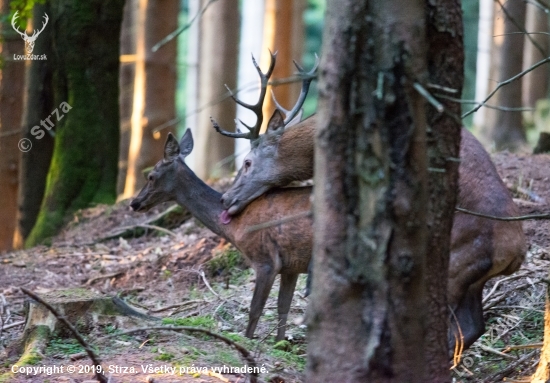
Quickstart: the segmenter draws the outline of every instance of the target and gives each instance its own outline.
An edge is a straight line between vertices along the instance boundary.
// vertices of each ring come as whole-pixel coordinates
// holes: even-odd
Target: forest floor
[[[26,297],[18,287],[24,287],[39,294],[53,290],[81,287],[110,296],[116,295],[152,316],[163,318],[165,324],[202,327],[223,334],[248,349],[266,373],[259,375],[263,382],[302,382],[306,358],[305,327],[302,323],[308,299],[303,297],[306,276],[301,277],[294,297],[287,332],[288,341],[275,344],[273,333],[277,326],[276,296],[278,284],[273,289],[256,331],[256,340],[243,338],[254,284],[254,273],[244,265],[237,251],[184,212],[177,210],[160,220],[151,220],[172,205],[160,206],[145,214],[131,212],[127,200],[112,206],[99,206],[77,212],[61,233],[46,245],[24,250],[0,254],[0,375],[9,372],[17,358],[11,347],[22,334]],[[545,284],[540,281],[548,276],[550,268],[550,221],[524,221],[523,225],[529,242],[529,252],[521,269],[513,275],[492,280],[487,284],[484,295],[486,333],[469,349],[464,352],[462,361],[451,373],[455,383],[518,381],[532,374],[538,361],[543,334],[545,294]],[[234,349],[204,334],[151,330],[145,330],[134,334],[116,336],[119,332],[135,327],[110,319],[85,332],[86,340],[95,347],[105,367],[111,366],[111,382],[246,382],[245,373],[213,373],[213,367],[242,367],[245,363]],[[522,192],[513,192],[523,214],[550,213],[550,155],[535,156],[498,153],[493,158],[502,177],[511,188],[523,187]],[[85,369],[92,364],[86,358],[71,362],[71,357],[82,352],[82,348],[71,338],[58,336],[53,338],[37,366],[64,366],[62,374],[14,375],[11,382],[93,382],[93,374]],[[142,372],[148,367],[177,367],[176,374]],[[139,327],[160,325],[156,323],[139,323]],[[69,366],[77,368],[74,373],[66,373]],[[218,185],[219,190],[227,187],[227,183]]]

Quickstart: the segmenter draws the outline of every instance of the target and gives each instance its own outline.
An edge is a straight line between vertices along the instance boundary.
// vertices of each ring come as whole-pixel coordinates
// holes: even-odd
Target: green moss
[[[207,328],[211,328],[215,326],[216,322],[212,316],[209,315],[205,316],[199,316],[184,318],[174,318],[176,319],[167,318],[163,319],[162,323],[166,325],[181,326],[200,327]]]
[[[174,355],[170,353],[163,353],[156,357],[155,356],[155,360],[164,361],[170,361],[174,359]]]
[[[95,203],[111,203],[115,202],[119,138],[118,87],[119,43],[111,38],[119,34],[122,14],[123,0],[109,2],[109,7],[105,7],[103,1],[52,0],[52,19],[56,19],[53,35],[63,37],[54,40],[55,52],[51,55],[53,60],[55,105],[67,102],[72,108],[65,113],[58,107],[59,114],[64,118],[58,120],[52,116],[56,132],[54,151],[47,179],[45,193],[37,221],[26,242],[27,246],[37,245],[45,238],[55,235],[64,222],[65,217],[75,211]],[[54,12],[63,12],[62,16]]]
[[[66,355],[70,355],[78,353],[84,351],[83,347],[74,339],[70,339],[54,338],[49,343],[47,349],[47,353],[51,355],[61,354]]]

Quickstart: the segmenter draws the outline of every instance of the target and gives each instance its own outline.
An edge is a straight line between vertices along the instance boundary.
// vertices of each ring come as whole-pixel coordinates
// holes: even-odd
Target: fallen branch
[[[539,350],[535,350],[525,355],[521,358],[514,362],[509,365],[501,371],[485,379],[485,381],[495,382],[499,382],[510,373],[519,366],[535,355],[538,351]]]
[[[46,302],[37,295],[29,290],[24,288],[20,288],[22,292],[41,304],[45,307],[61,322],[70,330],[76,339],[85,350],[88,356],[92,361],[95,367],[95,376],[97,380],[101,383],[108,383],[108,380],[102,372],[101,362],[99,358],[73,325],[54,308],[50,304]]]
[[[107,279],[111,278],[116,277],[125,273],[125,271],[121,271],[113,273],[110,274],[102,275],[95,277],[89,279],[85,284],[86,286],[90,286],[92,283],[102,279]]]
[[[536,342],[538,343],[534,343],[522,345],[511,345],[506,347],[503,351],[504,352],[508,352],[513,350],[526,349],[532,348],[537,349],[542,348],[543,346],[543,342]]]
[[[2,328],[0,329],[5,330],[25,324],[25,320],[16,322],[3,326],[2,327]]]
[[[121,336],[143,331],[154,330],[182,331],[197,332],[203,333],[220,340],[236,349],[243,357],[253,369],[254,372],[249,374],[251,383],[257,383],[258,375],[254,370],[256,366],[256,361],[252,355],[245,347],[222,335],[205,329],[187,326],[156,326],[152,327],[147,327],[137,328],[120,332],[119,333],[107,335],[97,340],[99,342],[115,337]]]

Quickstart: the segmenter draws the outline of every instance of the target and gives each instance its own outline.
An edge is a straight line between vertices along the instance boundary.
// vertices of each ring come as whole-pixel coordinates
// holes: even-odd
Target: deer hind
[[[188,128],[179,145],[173,135],[169,134],[164,148],[164,159],[158,162],[149,174],[147,183],[136,198],[132,200],[131,206],[134,211],[145,211],[162,202],[175,201],[189,211],[199,220],[212,231],[235,245],[249,262],[256,274],[255,287],[250,309],[248,326],[245,333],[247,337],[252,337],[277,274],[282,274],[278,300],[279,323],[276,340],[284,339],[287,318],[298,275],[306,272],[312,253],[312,225],[311,218],[307,216],[269,228],[249,232],[248,227],[266,222],[280,220],[294,211],[309,211],[311,188],[290,188],[271,191],[250,204],[241,216],[233,218],[230,222],[224,223],[223,207],[220,202],[221,194],[213,190],[198,178],[184,163],[185,157],[193,150],[193,138]]]
[[[526,252],[525,237],[520,223],[496,221],[455,212],[452,226],[448,289],[448,303],[452,311],[449,341],[452,348],[459,337],[466,348],[485,332],[482,308],[482,289],[487,280],[499,275],[509,274],[519,269]],[[252,139],[252,149],[246,156],[233,185],[222,197],[222,202],[228,214],[239,217],[238,213],[247,211],[246,206],[271,188],[284,186],[295,180],[305,180],[313,177],[314,137],[316,126],[316,116],[311,117],[290,128],[287,119],[283,119],[280,111],[276,111],[269,123],[266,133],[260,136],[259,130],[247,135],[231,135],[226,132],[220,132],[229,136]],[[489,156],[473,135],[463,128],[460,152],[458,206],[471,210],[496,216],[512,216],[518,214],[518,210],[496,170]],[[263,90],[255,107],[263,102],[265,95]],[[302,96],[292,111],[301,108]],[[261,122],[256,121],[256,126],[260,126]]]
[[[30,36],[25,32],[21,32],[18,28],[15,23],[18,17],[18,12],[16,11],[12,18],[11,24],[14,30],[22,37],[25,42],[25,50],[27,54],[31,54],[33,51],[36,39],[41,34],[45,27],[48,23],[49,19],[48,15],[45,13],[43,17],[45,20],[40,30],[33,30],[33,34]]]

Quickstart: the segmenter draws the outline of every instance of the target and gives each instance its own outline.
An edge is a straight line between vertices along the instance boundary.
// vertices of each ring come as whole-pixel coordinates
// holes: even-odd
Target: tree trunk
[[[44,197],[36,224],[26,242],[33,245],[56,233],[62,224],[66,214],[94,203],[111,203],[115,201],[119,138],[118,82],[119,66],[119,40],[124,0],[109,1],[108,5],[99,0],[91,0],[84,2],[75,2],[71,0],[51,0],[50,19],[56,21],[51,25],[54,75],[53,87],[55,96],[53,108],[57,113],[49,112],[56,127],[55,146]]]
[[[262,56],[261,64],[263,68],[269,67],[270,57],[268,49],[273,52],[278,51],[277,64],[274,69],[271,82],[289,79],[296,71],[293,60],[301,64],[303,51],[304,33],[303,14],[306,4],[304,0],[267,0],[265,11]],[[278,102],[287,109],[291,109],[300,94],[300,81],[272,87]],[[275,105],[271,97],[267,97],[263,107],[264,116],[271,116],[275,109]],[[267,118],[263,125],[263,131],[267,125]]]
[[[438,113],[431,105],[427,110],[427,121],[430,128],[427,139],[429,158],[429,168],[434,170],[429,178],[428,227],[428,244],[426,268],[426,280],[428,292],[426,326],[429,330],[425,337],[427,382],[440,383],[450,382],[447,347],[448,320],[449,316],[447,298],[448,269],[452,227],[458,187],[459,152],[461,129],[461,124],[446,113]],[[428,67],[430,83],[457,90],[457,95],[462,92],[464,58],[462,13],[459,0],[426,1],[428,9],[427,31],[428,41]],[[446,111],[457,116],[461,114],[461,106],[457,103],[440,99]],[[445,172],[435,172],[442,168]]]
[[[539,363],[537,369],[535,373],[532,377],[530,383],[546,383],[550,378],[550,285],[547,285],[546,298],[545,309],[544,332],[544,340]]]
[[[43,129],[44,135],[39,141],[30,131],[36,126],[41,127],[41,120],[50,115],[55,108],[54,103],[54,93],[52,84],[54,61],[52,38],[53,23],[50,23],[42,32],[35,42],[34,53],[47,55],[48,60],[32,60],[26,65],[25,92],[21,129],[21,137],[30,140],[33,146],[30,151],[21,153],[19,169],[19,187],[17,199],[18,210],[17,215],[17,225],[13,240],[14,248],[22,248],[26,239],[35,225],[43,198],[46,185],[46,181],[54,149],[54,136]],[[33,20],[42,20],[45,13],[51,17],[50,2],[43,4],[35,4],[33,11]],[[50,132],[55,132],[58,126],[57,122]]]
[[[217,120],[223,128],[229,131],[234,131],[236,111],[235,102],[230,98],[221,98],[226,93],[225,84],[231,89],[235,88],[237,80],[239,35],[240,25],[238,0],[218,0],[203,15],[201,22],[201,30],[199,98],[199,106],[204,109],[199,113],[197,135],[195,139],[196,154],[195,161],[196,172],[198,176],[204,179],[211,177],[217,178],[229,174],[232,168],[230,160],[234,154],[234,139],[222,136],[213,129],[210,116]],[[202,0],[202,7],[210,0]]]
[[[523,63],[524,34],[518,33],[525,30],[525,18],[526,8],[524,0],[511,0],[507,2],[501,2],[503,12],[498,14],[504,18],[504,27],[502,45],[499,50],[499,60],[500,66],[498,78],[499,82],[509,79],[522,71]],[[496,112],[495,124],[489,127],[490,135],[495,144],[496,150],[514,150],[527,141],[522,121],[522,113],[518,111],[500,111]],[[517,80],[501,88],[489,103],[500,107],[517,108],[522,106],[522,80]]]
[[[543,34],[549,32],[549,24],[548,17],[542,9],[532,3],[527,3],[527,14],[526,19],[527,31],[533,33],[543,33],[541,34],[532,34],[525,38],[524,58],[523,69],[527,69],[537,62],[548,56],[549,49],[548,36]],[[548,66],[544,65],[526,74],[523,80],[523,106],[534,108],[538,100],[546,98],[548,91],[548,75],[549,71]]]
[[[479,0],[479,22],[477,46],[476,77],[476,82],[475,101],[481,101],[488,95],[488,91],[491,66],[491,50],[493,38],[493,29],[494,25],[493,20],[493,16],[495,5],[494,0]],[[486,130],[487,119],[486,121],[487,108],[481,108],[474,114],[473,121],[476,127]]]
[[[121,46],[120,57],[120,74],[119,82],[120,94],[119,99],[120,107],[120,135],[119,156],[117,182],[117,195],[122,195],[124,192],[128,166],[128,158],[131,135],[131,121],[134,91],[135,68],[136,62],[136,38],[137,25],[136,21],[139,7],[138,0],[127,0],[125,3],[121,29],[121,35],[120,42]]]
[[[413,87],[413,83],[425,84],[428,78],[426,62],[426,6],[424,1],[383,0],[364,2],[334,0],[328,2],[319,85],[319,125],[316,138],[315,167],[315,223],[313,291],[309,307],[308,382],[426,382],[425,340],[432,329],[426,327],[425,255],[427,250],[426,206],[427,202],[425,130],[426,125],[424,100]],[[447,348],[441,345],[441,353]]]
[[[136,57],[133,106],[131,121],[131,133],[126,180],[124,192],[124,198],[129,198],[145,185],[144,170],[155,165],[162,156],[167,135],[172,129],[163,129],[159,132],[155,129],[175,119],[176,58],[176,40],[171,41],[156,52],[152,52],[151,48],[162,39],[177,28],[179,2],[175,0],[142,0],[139,2]]]
[[[20,157],[20,152],[18,148],[18,143],[21,138],[20,129],[23,99],[25,65],[23,61],[13,61],[13,55],[22,53],[23,42],[19,35],[15,33],[7,19],[1,24],[2,38],[0,45],[3,65],[0,74],[0,212],[2,212],[2,225],[0,225],[0,251],[11,249],[16,225],[18,180],[18,173]],[[8,15],[10,11],[9,0],[1,0],[0,7],[2,15]]]

